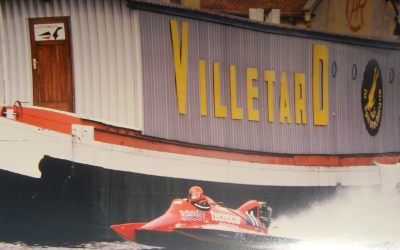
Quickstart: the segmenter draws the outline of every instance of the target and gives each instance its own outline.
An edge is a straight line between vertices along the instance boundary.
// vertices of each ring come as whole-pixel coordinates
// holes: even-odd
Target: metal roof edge
[[[127,7],[142,10],[167,14],[217,23],[261,32],[298,37],[343,43],[347,44],[388,49],[400,50],[400,41],[371,37],[351,35],[310,29],[301,27],[267,23],[265,22],[256,21],[245,18],[204,10],[197,9],[185,6],[158,1],[144,0],[127,0]]]

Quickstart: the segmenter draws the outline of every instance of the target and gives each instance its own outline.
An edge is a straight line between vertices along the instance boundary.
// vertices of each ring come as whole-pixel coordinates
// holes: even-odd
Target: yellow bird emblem
[[[365,105],[364,110],[366,111],[370,110],[374,107],[375,101],[375,93],[377,82],[377,80],[379,75],[379,71],[376,66],[374,72],[374,74],[373,83],[369,92],[368,99],[368,103]]]

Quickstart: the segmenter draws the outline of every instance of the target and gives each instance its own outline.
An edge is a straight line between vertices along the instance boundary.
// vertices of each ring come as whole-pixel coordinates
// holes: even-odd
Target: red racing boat
[[[251,200],[245,203],[237,209],[231,209],[224,206],[220,203],[216,203],[211,199],[205,196],[209,204],[208,208],[201,209],[192,202],[187,199],[175,199],[165,214],[154,220],[148,223],[132,223],[116,225],[111,226],[112,229],[126,239],[142,244],[146,245],[178,249],[264,249],[275,244],[295,243],[297,240],[292,239],[272,236],[268,235],[268,229],[271,219],[271,215],[272,209],[264,202],[259,202],[255,200]]]

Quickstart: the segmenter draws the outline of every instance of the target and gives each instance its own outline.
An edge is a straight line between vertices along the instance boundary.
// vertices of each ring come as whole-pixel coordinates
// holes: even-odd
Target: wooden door
[[[52,17],[48,18],[29,18],[29,24],[32,62],[33,82],[33,105],[65,111],[74,112],[74,95],[72,69],[72,64],[70,30],[70,26],[69,17]]]

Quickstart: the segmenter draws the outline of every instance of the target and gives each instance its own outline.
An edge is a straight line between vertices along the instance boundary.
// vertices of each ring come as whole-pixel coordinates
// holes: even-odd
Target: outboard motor
[[[270,225],[272,218],[272,208],[268,206],[266,202],[259,202],[260,220],[264,223],[266,228],[268,228]]]

